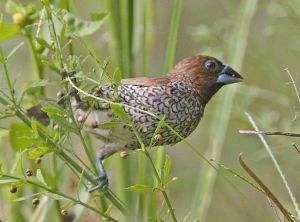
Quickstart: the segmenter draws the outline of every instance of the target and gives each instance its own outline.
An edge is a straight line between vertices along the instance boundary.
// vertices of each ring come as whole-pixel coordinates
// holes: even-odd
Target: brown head
[[[203,100],[207,103],[214,94],[224,85],[242,81],[243,77],[229,66],[223,63],[217,59],[213,57],[207,56],[203,56],[199,55],[186,58],[181,61],[172,69],[168,75],[169,79],[175,79],[183,81],[188,82],[196,89]]]

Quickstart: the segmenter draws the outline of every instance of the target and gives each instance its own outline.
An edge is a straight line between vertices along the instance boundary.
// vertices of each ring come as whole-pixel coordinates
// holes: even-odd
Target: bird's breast
[[[134,126],[146,145],[149,145],[154,133],[162,118],[164,118],[165,123],[160,129],[158,133],[160,136],[160,140],[157,145],[175,144],[181,140],[173,131],[174,130],[183,137],[187,137],[197,126],[203,114],[205,105],[203,104],[199,95],[191,86],[183,82],[171,81],[169,84],[157,86],[147,86],[125,85],[119,87],[120,102],[131,106],[126,106],[125,110],[133,122]]]

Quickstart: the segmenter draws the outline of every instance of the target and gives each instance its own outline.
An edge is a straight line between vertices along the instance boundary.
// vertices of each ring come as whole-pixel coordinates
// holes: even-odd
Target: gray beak
[[[219,83],[225,84],[229,84],[233,83],[240,82],[243,80],[243,77],[229,66],[227,65],[225,65],[223,69],[220,73],[218,77],[216,82]]]

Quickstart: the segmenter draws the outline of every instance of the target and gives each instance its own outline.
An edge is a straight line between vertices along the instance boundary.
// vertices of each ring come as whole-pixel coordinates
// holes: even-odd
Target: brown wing
[[[127,85],[131,85],[148,86],[156,86],[165,85],[169,83],[170,79],[166,77],[156,77],[158,78],[152,77],[138,77],[134,78],[123,79],[120,84]]]

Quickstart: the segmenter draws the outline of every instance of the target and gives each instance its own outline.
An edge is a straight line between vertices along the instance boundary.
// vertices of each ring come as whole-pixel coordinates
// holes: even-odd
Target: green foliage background
[[[298,87],[299,75],[300,3],[296,0],[283,1],[275,0],[218,0],[214,1],[202,0],[171,1],[131,0],[76,1],[59,0],[49,1],[0,1],[0,46],[2,53],[0,75],[1,98],[0,141],[0,173],[23,178],[27,168],[32,169],[38,184],[45,184],[52,189],[45,194],[43,188],[24,180],[0,177],[0,219],[11,221],[68,221],[66,217],[76,215],[73,221],[103,221],[103,213],[119,221],[284,221],[280,212],[266,197],[247,182],[234,175],[230,170],[247,177],[246,172],[239,166],[238,157],[241,151],[246,162],[293,215],[299,216],[273,163],[257,136],[240,134],[239,129],[253,129],[244,112],[250,113],[260,130],[294,132],[299,130],[299,102],[285,68],[289,69]],[[125,161],[116,154],[105,163],[110,177],[110,191],[104,194],[100,192],[89,196],[82,185],[88,178],[79,171],[70,170],[70,160],[50,149],[38,132],[39,124],[33,122],[30,129],[24,126],[11,107],[4,104],[3,100],[9,101],[4,95],[24,96],[20,106],[23,110],[43,100],[41,96],[56,98],[57,91],[65,87],[59,74],[62,62],[65,68],[79,70],[84,83],[87,77],[97,80],[101,73],[106,73],[104,81],[119,81],[118,67],[124,77],[143,76],[159,76],[168,71],[173,64],[183,58],[195,54],[205,54],[217,57],[239,71],[245,79],[243,83],[224,87],[211,101],[199,126],[187,140],[172,147],[149,149],[150,159],[142,152],[131,152]],[[277,136],[266,138],[285,176],[295,198],[299,201],[299,154],[291,144],[298,145],[298,138]],[[84,132],[78,133],[76,126],[56,117],[58,125],[72,133],[62,143],[72,151],[64,153],[81,166],[85,167],[72,153],[77,154],[87,166],[93,170],[93,151],[102,143]],[[37,164],[20,150],[32,147],[34,140],[39,149],[31,149],[31,155],[33,159],[43,153],[42,162]],[[7,69],[14,93],[9,90],[4,63]],[[168,199],[174,210],[175,220],[168,210]],[[34,198],[40,199],[39,207],[33,207],[31,203]],[[156,167],[162,183],[155,176],[151,161]],[[52,36],[63,42],[59,50]],[[18,192],[13,194],[9,192],[11,186],[17,186]],[[200,155],[205,156],[216,168],[209,165]],[[129,212],[122,214],[122,201]],[[49,15],[53,17],[53,28],[49,19]],[[49,33],[49,29],[56,30],[57,34]],[[78,197],[86,206],[75,201]],[[49,136],[55,135],[55,132],[48,130]],[[224,164],[229,170],[216,163]],[[49,113],[55,108],[51,105]],[[6,63],[3,57],[9,57]],[[94,207],[95,212],[88,207]]]

